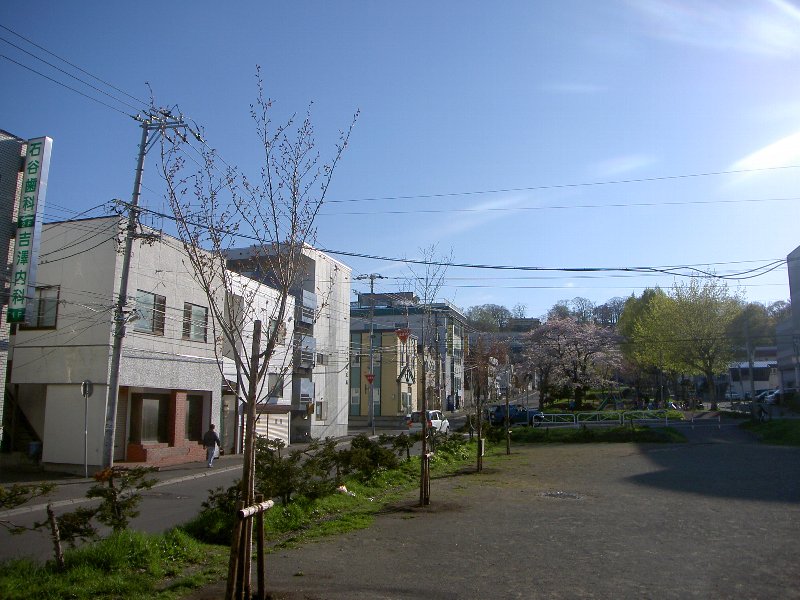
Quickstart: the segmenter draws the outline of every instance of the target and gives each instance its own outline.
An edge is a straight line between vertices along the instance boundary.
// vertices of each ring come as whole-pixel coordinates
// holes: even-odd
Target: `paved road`
[[[160,481],[155,487],[142,493],[143,499],[140,509],[141,515],[132,521],[132,526],[137,530],[149,532],[160,532],[186,521],[197,514],[208,495],[208,490],[218,486],[230,486],[241,474],[241,456],[230,456],[216,461],[213,469],[207,469],[203,462],[164,469],[154,476]],[[52,545],[45,530],[12,536],[4,529],[0,527],[0,561],[25,557],[46,561],[52,557]],[[91,484],[86,479],[60,479],[57,489],[49,498],[53,503],[57,515],[88,503],[85,494]],[[0,518],[8,518],[17,524],[29,526],[46,518],[44,505],[41,500],[35,499],[27,505],[0,514]]]
[[[658,445],[607,444],[515,446],[512,457],[491,458],[483,475],[467,474],[433,481],[431,507],[416,508],[414,493],[379,516],[372,528],[269,555],[267,584],[275,599],[538,598],[800,598],[798,553],[800,540],[800,449],[759,445],[736,427],[690,429],[688,444]],[[193,600],[218,598],[221,588],[210,588],[192,596]]]

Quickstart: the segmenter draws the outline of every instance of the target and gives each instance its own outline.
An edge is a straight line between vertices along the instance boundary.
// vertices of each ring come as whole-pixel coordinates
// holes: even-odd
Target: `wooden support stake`
[[[237,518],[234,527],[231,543],[231,550],[229,562],[228,576],[226,586],[225,600],[234,600],[238,588],[237,583],[240,569],[238,567],[241,541],[242,521]],[[245,504],[240,500],[236,505],[237,511],[241,509]]]
[[[257,600],[265,600],[265,567],[264,510],[257,511],[256,517],[257,537]],[[262,494],[258,494],[254,498],[259,505],[264,504]]]

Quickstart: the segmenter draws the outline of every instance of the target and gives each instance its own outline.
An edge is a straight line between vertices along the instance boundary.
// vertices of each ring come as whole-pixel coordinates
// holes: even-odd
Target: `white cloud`
[[[473,205],[465,208],[470,209],[470,212],[458,213],[445,225],[436,227],[436,234],[441,237],[458,234],[484,226],[491,222],[515,214],[511,212],[492,209],[505,208],[512,208],[519,205],[528,198],[514,195],[501,198]]]
[[[764,169],[774,167],[790,166],[800,164],[800,130],[763,147],[738,160],[731,165],[730,170]]]
[[[753,54],[785,58],[796,57],[800,47],[800,10],[787,0],[757,0],[745,2],[721,0],[628,0],[628,5],[644,17],[647,29],[651,35],[673,42],[721,50],[733,50]]]
[[[598,178],[608,178],[617,177],[643,168],[651,165],[657,162],[654,156],[642,154],[633,154],[614,157],[595,163],[589,167],[590,176]]]

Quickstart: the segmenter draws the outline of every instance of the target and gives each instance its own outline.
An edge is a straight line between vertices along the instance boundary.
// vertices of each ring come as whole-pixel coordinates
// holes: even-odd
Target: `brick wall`
[[[172,390],[170,395],[168,419],[167,443],[129,443],[127,450],[127,462],[140,462],[155,466],[165,466],[205,460],[206,454],[202,444],[185,438],[185,428],[187,401],[187,391]]]

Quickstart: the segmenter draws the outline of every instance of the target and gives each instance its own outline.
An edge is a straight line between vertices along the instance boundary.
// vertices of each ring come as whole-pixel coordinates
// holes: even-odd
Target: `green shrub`
[[[98,521],[111,527],[116,533],[128,528],[129,520],[139,515],[137,508],[141,500],[140,490],[149,489],[156,483],[156,479],[147,479],[147,475],[156,470],[151,467],[140,467],[130,468],[114,466],[103,470],[93,475],[97,483],[90,488],[86,494],[88,498],[100,498],[101,502],[95,515]]]

